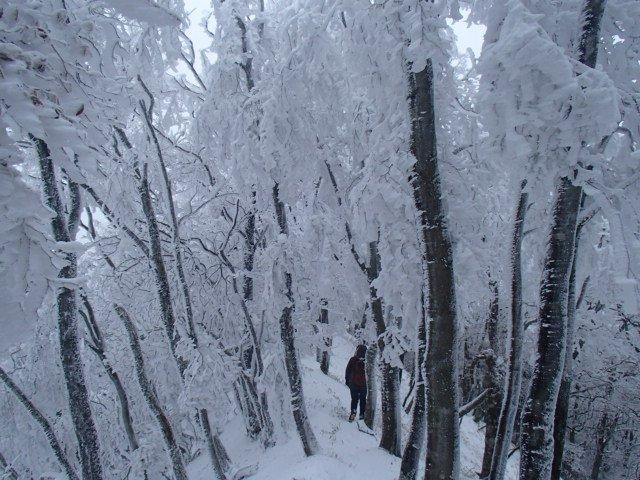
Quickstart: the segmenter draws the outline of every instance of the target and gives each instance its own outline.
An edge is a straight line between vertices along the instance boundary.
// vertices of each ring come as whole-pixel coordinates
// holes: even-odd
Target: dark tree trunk
[[[212,434],[207,410],[202,408],[199,412],[200,423],[201,423],[204,431],[209,453],[211,459],[215,477],[215,480],[226,480],[225,469],[220,459],[218,450],[215,443],[214,438]]]
[[[580,201],[581,189],[573,186],[568,178],[564,177],[560,181],[553,216],[552,230],[549,239],[540,296],[541,301],[538,346],[538,359],[535,366],[529,397],[525,406],[522,423],[520,479],[524,480],[547,479],[550,474],[553,451],[553,416],[564,364],[564,357],[566,338],[566,321],[568,282],[571,265],[575,236],[576,219]]]
[[[106,372],[116,391],[120,405],[121,417],[123,422],[123,426],[128,439],[131,451],[136,451],[139,447],[138,441],[133,426],[133,422],[131,417],[129,400],[122,382],[118,374],[112,367],[107,358],[105,351],[104,339],[96,319],[93,308],[88,298],[85,294],[81,294],[85,311],[80,310],[80,313],[85,323],[89,337],[87,344],[92,351],[96,354]]]
[[[332,344],[332,340],[330,336],[329,337],[326,331],[322,335],[323,348],[320,353],[320,369],[324,374],[328,375],[329,371],[330,361],[330,351]],[[322,301],[323,306],[320,312],[319,323],[325,326],[329,324],[328,313],[326,306],[327,302],[324,298]]]
[[[243,371],[243,378],[238,379],[239,383],[244,384],[243,391],[250,396],[246,398],[247,404],[251,403],[255,408],[253,414],[250,409],[243,412],[247,414],[248,424],[253,422],[256,428],[248,431],[249,436],[262,435],[265,446],[272,445],[273,425],[268,406],[266,392],[262,392],[259,396],[256,384],[256,377],[262,376],[264,368],[261,348],[253,320],[248,308],[244,292],[240,302],[247,331],[251,340],[251,347],[245,347],[240,360]],[[231,282],[234,293],[240,296],[236,275],[236,270],[225,254],[221,250],[220,257],[232,274]]]
[[[130,347],[134,356],[134,366],[136,371],[138,382],[148,406],[159,425],[176,480],[189,480],[186,471],[180,450],[176,441],[175,435],[168,418],[162,408],[155,392],[155,390],[148,377],[146,371],[141,347],[136,329],[131,319],[126,311],[120,305],[114,305],[114,309],[124,324],[128,335]]]
[[[18,475],[16,471],[9,465],[4,456],[0,452],[0,473],[4,474],[8,480],[18,480]]]
[[[139,102],[148,128],[150,137],[153,142],[164,182],[167,201],[171,222],[173,251],[177,269],[179,282],[185,304],[185,310],[187,321],[187,334],[196,349],[198,343],[195,328],[191,298],[189,288],[187,283],[183,265],[180,241],[179,223],[175,209],[172,186],[164,160],[164,156],[153,123],[153,117],[154,98],[142,80],[140,76],[138,76],[139,81],[150,98],[150,105],[148,110],[143,100]]]
[[[365,411],[365,423],[371,430],[374,427],[375,415],[377,404],[377,377],[376,373],[377,357],[377,346],[373,343],[367,350],[365,357],[365,364],[367,383],[367,399]]]
[[[22,391],[12,380],[0,366],[0,380],[4,383],[8,390],[14,394],[27,410],[30,415],[41,427],[53,451],[56,458],[63,469],[69,480],[80,480],[71,465],[64,452],[63,448],[55,434],[49,421],[44,416],[26,396]]]
[[[150,251],[145,250],[151,262],[154,271],[162,318],[172,354],[177,364],[182,382],[184,380],[184,373],[188,365],[186,361],[179,357],[177,353],[177,345],[180,339],[179,334],[175,328],[175,317],[171,300],[171,291],[163,256],[157,220],[153,206],[148,178],[148,165],[144,163],[142,175],[137,165],[135,167],[135,172],[140,179],[139,192],[144,214],[147,221],[147,228],[151,247]],[[187,333],[192,342],[194,348],[198,349],[198,341],[193,320],[190,296],[183,269],[179,240],[178,222],[175,213],[170,182],[168,177],[159,143],[151,119],[153,108],[153,97],[140,78],[138,77],[151,100],[152,106],[147,110],[143,102],[140,102],[148,127],[151,131],[164,178],[171,212],[173,227],[174,253],[178,265],[179,277],[185,299],[185,303],[188,318]],[[127,148],[131,149],[132,145],[123,130],[115,129],[119,136]],[[228,458],[221,442],[218,440],[219,448],[215,448],[218,456]],[[198,422],[202,417],[202,412],[207,413],[205,409],[198,411]],[[212,457],[212,463],[217,462]],[[218,436],[214,434],[214,441]]]
[[[399,385],[399,368],[393,367],[382,359],[385,347],[384,338],[386,327],[384,319],[382,298],[378,295],[373,283],[378,277],[381,267],[377,241],[369,242],[369,251],[370,255],[368,271],[368,276],[373,319],[376,329],[378,350],[381,354],[380,368],[381,394],[381,418],[382,430],[380,442],[380,447],[386,450],[393,455],[401,457],[401,437]]]
[[[493,297],[490,306],[490,310],[487,325],[487,333],[489,344],[489,351],[485,352],[485,370],[484,387],[488,392],[486,401],[485,418],[485,438],[483,460],[481,469],[480,478],[485,478],[489,475],[491,468],[492,456],[496,439],[502,400],[502,381],[501,374],[497,367],[498,345],[499,296],[498,286],[495,281],[491,281],[490,285],[493,291]]]
[[[522,424],[520,479],[525,480],[547,479],[550,475],[553,456],[553,419],[563,371],[567,329],[566,322],[569,279],[573,256],[578,213],[582,194],[582,188],[573,186],[570,178],[564,177],[559,182],[553,217],[553,222],[546,255],[543,281],[541,287],[540,326],[538,342],[538,359],[535,366],[529,398],[525,407]],[[586,0],[582,12],[582,31],[578,50],[579,61],[591,68],[595,67],[597,56],[601,20],[606,0]]]
[[[421,296],[421,316],[418,323],[417,336],[417,348],[416,363],[414,368],[415,376],[415,389],[412,421],[409,436],[404,451],[401,464],[399,480],[414,480],[416,479],[423,442],[426,423],[425,413],[426,401],[426,396],[424,372],[424,361],[427,341],[426,334],[426,314],[424,302],[424,291]]]
[[[75,289],[61,286],[57,292],[58,326],[61,358],[69,402],[70,411],[78,443],[83,479],[88,480],[98,480],[102,478],[99,441],[90,406],[89,397],[83,370],[78,333],[76,295]],[[37,149],[46,205],[55,213],[51,221],[54,239],[58,242],[67,242],[71,240],[66,219],[64,215],[64,207],[59,193],[53,164],[48,146],[43,140],[32,137]],[[74,253],[64,253],[65,265],[60,271],[58,277],[64,279],[74,279],[77,274],[77,261]]]
[[[290,399],[292,411],[297,430],[302,443],[305,455],[310,456],[318,452],[317,440],[312,430],[307,414],[303,391],[302,380],[295,345],[295,336],[292,315],[295,306],[292,289],[292,278],[290,272],[284,271],[285,283],[285,293],[288,303],[284,308],[280,318],[280,334],[285,356],[284,360],[288,377],[291,395]],[[279,197],[279,187],[277,183],[273,186],[273,199],[279,228],[282,235],[288,235],[288,229],[285,208]]]
[[[573,377],[572,369],[573,359],[573,343],[575,327],[576,302],[576,273],[578,261],[579,244],[582,228],[591,217],[581,220],[576,229],[573,257],[569,281],[567,305],[567,335],[562,379],[560,385],[554,418],[554,428],[553,432],[554,450],[551,474],[551,480],[561,480],[563,458],[571,389]],[[586,197],[583,193],[581,201],[581,210]]]
[[[516,211],[511,250],[512,277],[511,284],[511,333],[507,381],[495,438],[494,448],[491,463],[490,480],[503,480],[508,453],[519,403],[522,380],[523,362],[522,356],[523,338],[524,331],[521,312],[522,306],[521,244],[528,198],[527,192],[521,191],[520,197]],[[521,189],[525,189],[526,181],[522,183]]]
[[[143,210],[146,220],[150,244],[151,257],[150,257],[154,273],[162,320],[172,353],[177,362],[180,373],[182,375],[187,366],[185,361],[180,358],[177,353],[177,345],[180,338],[178,333],[175,328],[175,317],[171,300],[171,291],[167,273],[164,261],[158,225],[151,197],[147,170],[148,172],[147,164],[144,164],[139,188],[139,192]]]
[[[609,421],[607,412],[605,411],[598,424],[596,432],[596,446],[594,454],[594,459],[590,476],[590,480],[598,480],[600,477],[600,472],[603,464],[605,451],[608,444],[611,439],[613,431],[617,425],[618,417],[614,417],[613,421]]]
[[[427,453],[425,479],[454,480],[458,475],[459,441],[458,400],[458,370],[457,347],[458,329],[456,311],[453,256],[443,203],[438,168],[434,102],[433,69],[430,58],[421,72],[409,72],[409,89],[410,111],[412,123],[411,150],[416,159],[410,181],[413,188],[416,207],[420,217],[420,230],[428,279],[428,295],[429,341],[426,356],[427,396]]]

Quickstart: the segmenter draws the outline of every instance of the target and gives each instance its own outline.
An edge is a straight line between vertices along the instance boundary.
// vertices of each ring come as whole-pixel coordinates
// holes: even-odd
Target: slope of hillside
[[[231,422],[225,429],[223,439],[234,462],[239,466],[256,465],[257,472],[248,478],[255,480],[394,480],[398,476],[400,459],[390,455],[378,447],[378,439],[357,430],[356,424],[347,422],[349,403],[349,391],[342,381],[345,366],[354,349],[351,343],[341,337],[334,340],[331,361],[330,376],[323,375],[312,357],[302,358],[304,373],[304,393],[311,422],[321,448],[321,454],[306,459],[294,430],[290,429],[288,439],[280,439],[277,446],[264,451],[259,445],[247,440],[240,419]],[[461,480],[477,480],[483,451],[483,433],[469,415],[461,422]],[[207,459],[202,455],[190,468],[191,478],[204,480],[211,478],[210,467]],[[507,471],[507,480],[516,480],[518,457],[516,453],[510,460]],[[407,416],[404,420],[405,429],[411,419]]]

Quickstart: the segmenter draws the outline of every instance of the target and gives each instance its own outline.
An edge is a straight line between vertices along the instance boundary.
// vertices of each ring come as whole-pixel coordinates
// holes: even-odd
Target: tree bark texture
[[[490,480],[503,480],[505,472],[508,453],[519,403],[522,380],[523,364],[522,352],[524,328],[522,320],[522,284],[521,261],[521,248],[524,224],[528,199],[528,193],[521,191],[516,211],[511,248],[511,266],[512,270],[511,287],[511,333],[507,379],[498,422],[491,462]],[[526,186],[526,181],[522,182],[521,190]]]
[[[573,344],[575,325],[576,303],[576,276],[579,248],[579,243],[583,222],[580,222],[576,229],[573,257],[569,280],[567,304],[567,325],[566,344],[563,370],[554,417],[554,427],[553,432],[554,450],[550,480],[561,480],[562,466],[570,398],[570,394],[572,383],[572,364]],[[584,192],[581,198],[581,211],[585,200]]]
[[[553,421],[560,382],[564,365],[568,284],[574,246],[577,215],[581,196],[581,188],[573,186],[568,178],[564,177],[559,180],[556,202],[554,206],[552,230],[549,237],[540,296],[540,323],[537,350],[539,354],[534,369],[529,396],[524,409],[522,424],[520,480],[547,480],[551,473],[551,465],[553,454]]]
[[[78,332],[77,319],[76,290],[65,285],[57,288],[57,302],[60,351],[71,415],[78,444],[83,480],[98,480],[103,478],[100,460],[100,450],[98,437],[92,413],[83,369]],[[37,149],[46,205],[55,213],[51,221],[54,239],[58,242],[67,242],[71,240],[64,212],[64,207],[58,189],[54,167],[46,141],[32,137]],[[77,259],[74,253],[64,253],[65,265],[60,271],[58,277],[67,280],[76,278],[77,272]]]
[[[415,391],[413,403],[413,412],[410,431],[404,451],[401,464],[399,480],[415,480],[417,477],[420,456],[423,444],[426,422],[425,414],[426,408],[426,394],[424,368],[424,362],[426,351],[427,340],[426,335],[426,313],[424,301],[424,291],[421,296],[421,302],[422,308],[417,330],[417,347],[416,364],[414,369],[415,381]]]
[[[143,355],[136,328],[128,314],[120,305],[114,305],[114,309],[123,322],[128,335],[130,347],[133,353],[134,359],[134,366],[136,371],[138,382],[148,406],[159,425],[163,439],[165,443],[173,471],[176,480],[188,480],[187,474],[180,450],[178,446],[174,432],[168,418],[162,408],[156,394],[153,386],[147,375],[145,367]]]
[[[365,355],[365,366],[367,382],[367,400],[365,410],[365,424],[372,430],[374,426],[375,416],[377,405],[377,363],[377,346],[373,344],[369,346]]]
[[[425,479],[452,480],[458,478],[459,448],[458,397],[458,331],[454,279],[453,253],[444,210],[438,166],[434,102],[433,67],[430,58],[421,72],[409,72],[409,96],[412,125],[411,140],[411,150],[416,159],[410,181],[413,188],[416,207],[419,214],[419,227],[424,250],[424,260],[427,265],[429,340],[426,356],[427,396],[427,453]]]
[[[280,334],[285,356],[284,360],[289,382],[291,398],[290,399],[292,411],[297,430],[302,443],[305,455],[310,456],[318,453],[318,444],[309,421],[304,398],[302,380],[295,344],[295,336],[292,315],[295,306],[292,289],[292,278],[290,272],[284,271],[285,283],[285,293],[288,303],[283,309],[279,322],[280,326]],[[273,198],[280,234],[288,236],[288,229],[285,208],[279,197],[279,188],[276,182],[273,188]]]
[[[64,452],[63,448],[58,439],[50,423],[40,411],[28,398],[0,366],[0,379],[5,385],[9,391],[13,393],[26,409],[30,415],[39,425],[42,429],[52,449],[55,456],[69,480],[80,480],[75,472]]]
[[[564,365],[567,330],[566,322],[569,278],[573,259],[577,221],[582,195],[582,188],[572,185],[571,179],[564,177],[559,182],[551,232],[547,249],[543,280],[541,286],[540,326],[538,342],[538,358],[534,370],[531,388],[523,416],[522,426],[520,480],[548,479],[551,474],[554,444],[553,433],[553,422]],[[582,28],[578,50],[578,60],[589,67],[595,68],[597,58],[600,27],[606,0],[585,0],[582,12]]]

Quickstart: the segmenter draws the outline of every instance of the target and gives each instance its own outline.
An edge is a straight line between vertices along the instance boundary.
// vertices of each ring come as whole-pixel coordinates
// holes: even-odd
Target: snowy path
[[[349,357],[353,352],[353,346],[343,339],[339,338],[334,340],[329,377],[321,373],[313,358],[307,357],[302,360],[304,372],[304,393],[311,422],[321,448],[321,453],[306,459],[293,428],[289,431],[289,438],[280,438],[276,446],[265,451],[245,437],[243,426],[239,419],[230,423],[222,436],[232,458],[237,465],[258,464],[258,472],[250,478],[254,480],[395,480],[399,471],[400,459],[390,455],[378,447],[378,439],[357,430],[356,423],[347,423],[349,395],[348,389],[341,380]],[[461,427],[461,479],[476,480],[483,449],[483,434],[470,418],[464,418]],[[190,466],[190,478],[200,480],[211,479],[209,462],[202,456]],[[515,478],[514,464],[510,464],[507,479]]]

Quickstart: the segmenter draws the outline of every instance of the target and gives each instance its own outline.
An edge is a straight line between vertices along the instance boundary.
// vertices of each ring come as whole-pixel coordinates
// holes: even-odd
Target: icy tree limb
[[[50,423],[37,407],[33,404],[16,384],[12,380],[4,370],[0,366],[0,378],[10,392],[12,392],[23,405],[34,420],[39,424],[45,435],[53,451],[55,456],[69,479],[70,480],[80,480],[70,463],[65,454],[63,448],[55,434]]]
[[[460,406],[458,414],[459,418],[463,417],[474,409],[482,403],[490,392],[490,389],[486,389],[465,405]]]

